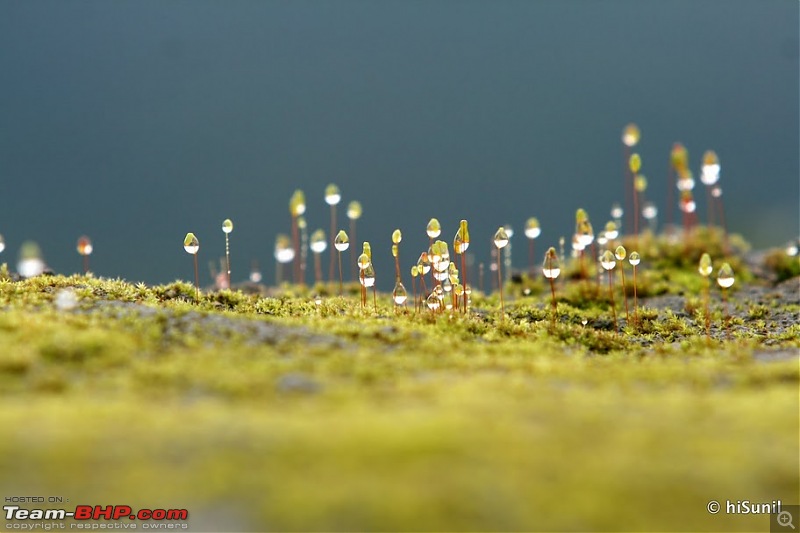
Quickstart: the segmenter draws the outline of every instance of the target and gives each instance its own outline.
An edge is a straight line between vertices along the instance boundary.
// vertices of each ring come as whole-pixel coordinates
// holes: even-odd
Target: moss
[[[597,289],[594,281],[559,284],[556,324],[551,326],[550,294],[533,281],[529,296],[519,291],[501,319],[496,296],[475,294],[471,315],[397,312],[386,294],[379,295],[379,309],[361,308],[355,297],[325,297],[318,307],[311,299],[322,290],[287,286],[268,297],[234,291],[203,292],[197,302],[193,286],[180,281],[157,287],[79,276],[0,281],[0,390],[3,396],[2,427],[21,428],[0,438],[0,490],[36,494],[60,494],[85,501],[118,501],[144,507],[186,507],[196,516],[225,520],[227,529],[341,530],[724,529],[757,529],[764,524],[749,516],[708,515],[706,502],[744,493],[754,501],[797,501],[797,349],[800,345],[799,307],[780,290],[748,285],[731,294],[731,340],[726,337],[718,293],[712,293],[712,336],[706,339],[696,266],[666,252],[642,269],[638,322],[626,323],[618,285],[616,301],[622,331],[613,331],[606,284]],[[61,312],[53,306],[56,292],[71,286],[80,298],[76,309]]]

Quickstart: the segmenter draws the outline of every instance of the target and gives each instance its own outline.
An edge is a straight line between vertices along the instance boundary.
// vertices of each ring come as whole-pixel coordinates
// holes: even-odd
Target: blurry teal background
[[[8,245],[0,260],[15,263],[18,247],[26,238],[38,241],[54,270],[71,273],[82,268],[74,243],[83,232],[94,238],[93,268],[98,274],[159,283],[192,276],[191,260],[181,248],[186,231],[195,231],[201,242],[201,265],[225,252],[221,221],[228,216],[236,223],[232,238],[234,280],[246,277],[251,258],[261,261],[267,282],[274,279],[272,252],[276,232],[289,232],[288,200],[295,187],[307,192],[309,229],[328,228],[328,209],[322,198],[325,184],[336,181],[343,191],[340,221],[347,201],[358,198],[365,205],[357,236],[372,241],[379,284],[387,288],[392,282],[391,230],[403,229],[403,274],[426,242],[425,224],[432,215],[440,219],[449,242],[460,218],[469,218],[476,261],[488,261],[489,238],[499,225],[509,222],[517,228],[515,266],[527,264],[522,224],[532,214],[542,221],[541,251],[572,231],[575,208],[586,207],[597,229],[607,221],[611,204],[622,199],[621,129],[632,120],[642,128],[643,171],[664,218],[669,150],[675,140],[686,144],[696,176],[703,151],[712,147],[720,155],[728,224],[760,247],[784,244],[799,233],[798,93],[798,3],[794,0],[746,1],[344,1],[0,1],[0,9],[0,230]],[[701,220],[705,220],[705,196],[700,183],[696,190]]]

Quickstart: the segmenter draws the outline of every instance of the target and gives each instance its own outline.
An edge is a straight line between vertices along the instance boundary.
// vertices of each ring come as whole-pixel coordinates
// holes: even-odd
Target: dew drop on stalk
[[[397,305],[403,305],[407,300],[407,292],[403,284],[398,281],[395,286],[392,294],[394,303]]]
[[[439,309],[440,305],[440,301],[437,297],[435,292],[431,292],[426,299],[426,304],[429,309],[435,311]]]
[[[717,186],[716,186],[712,188],[711,193],[714,198],[720,198],[722,195],[722,191],[721,187]]]
[[[452,284],[449,278],[449,276],[446,276],[442,282],[442,287],[445,292],[450,292],[452,289]]]
[[[800,251],[800,247],[798,246],[799,242],[791,242],[789,243],[788,243],[785,249],[787,255],[791,257],[797,256],[799,251]]]
[[[496,248],[501,249],[508,245],[509,241],[509,237],[505,228],[505,227],[501,226],[496,232],[493,238],[493,242]]]
[[[306,205],[304,193],[301,189],[296,189],[290,199],[290,214],[294,217],[300,216],[304,214],[306,210]]]
[[[624,212],[623,208],[617,203],[616,203],[612,205],[611,211],[610,213],[612,218],[616,220],[621,220],[623,216]]]
[[[597,241],[597,244],[602,246],[607,244],[609,241],[605,235],[604,234],[600,234],[597,238],[596,243]]]
[[[81,236],[78,240],[77,245],[77,249],[78,253],[82,256],[87,256],[92,254],[93,250],[93,246],[91,240],[86,236]]]
[[[345,251],[349,248],[349,240],[348,236],[344,230],[340,230],[337,234],[335,238],[334,246],[336,250],[340,252]]]
[[[319,307],[322,303],[322,299],[319,295],[315,295],[314,298],[314,300],[315,306]]]
[[[347,217],[351,220],[356,220],[360,218],[362,214],[362,207],[359,201],[352,201],[348,204],[347,211]]]
[[[629,167],[632,174],[636,175],[641,168],[642,163],[641,156],[637,153],[635,153],[630,156],[629,161]]]
[[[309,246],[312,252],[316,254],[319,254],[323,252],[327,249],[327,242],[324,230],[320,229],[316,229],[310,236]]]
[[[604,232],[604,236],[608,241],[613,240],[617,238],[619,234],[616,223],[612,221],[608,221],[605,226]]]
[[[222,224],[222,231],[227,234],[231,233],[233,230],[233,222],[229,219],[225,219]]]
[[[453,290],[456,295],[459,296],[463,295],[464,291],[464,287],[460,283],[456,283],[453,287]]]
[[[426,227],[426,232],[429,238],[434,239],[438,237],[441,233],[441,227],[439,221],[435,218],[431,218]]]
[[[600,259],[601,265],[605,270],[609,271],[613,269],[616,265],[615,256],[607,249],[602,255]]]
[[[460,222],[458,231],[454,240],[454,249],[455,253],[460,254],[464,254],[467,250],[469,246],[470,242],[470,237],[468,228],[468,224],[467,220],[462,219]]]
[[[575,234],[572,239],[572,247],[573,251],[578,252],[579,252],[585,249],[585,245],[583,244],[579,235]]]
[[[614,254],[615,258],[619,261],[623,261],[626,257],[627,256],[627,252],[624,246],[619,245],[615,250]]]
[[[701,275],[707,278],[712,273],[713,269],[712,261],[708,253],[703,253],[700,259],[699,264],[698,270]]]
[[[537,238],[541,234],[541,230],[538,219],[534,217],[530,217],[526,222],[524,233],[527,238],[532,240]]]
[[[284,234],[277,234],[274,250],[274,258],[280,263],[284,264],[292,262],[296,256],[289,237]]]
[[[680,174],[676,183],[678,190],[682,192],[689,191],[693,190],[695,185],[695,181],[692,174],[690,170],[684,169]]]
[[[423,276],[428,274],[431,268],[430,261],[427,253],[423,251],[418,260],[417,265],[418,270]]]
[[[724,263],[720,268],[718,272],[717,279],[719,286],[723,288],[727,288],[731,287],[734,283],[734,276],[733,271],[731,267],[728,263]]]
[[[693,213],[696,209],[696,203],[693,198],[691,190],[686,190],[681,192],[681,197],[679,206],[682,212],[687,213]]]
[[[183,245],[186,252],[190,254],[197,254],[199,250],[199,241],[193,233],[190,232],[186,234]]]
[[[419,270],[417,266],[415,265],[411,267],[411,276],[414,278],[418,277],[419,273]]]
[[[374,268],[371,263],[363,269],[363,285],[368,288],[374,286],[376,278]]]
[[[339,189],[337,185],[331,183],[326,187],[325,192],[324,198],[326,203],[331,206],[337,205],[341,200],[341,194]]]
[[[43,273],[45,269],[45,264],[43,260],[40,247],[34,242],[30,241],[26,241],[22,246],[20,250],[19,259],[17,266],[18,273],[24,278],[28,278],[37,276]]]
[[[623,130],[622,137],[622,141],[624,145],[628,147],[632,147],[636,145],[639,141],[640,137],[640,131],[638,127],[635,123],[628,123]]]
[[[0,253],[2,253],[4,251],[5,247],[5,243],[4,239],[2,235],[0,235]]]
[[[550,247],[545,254],[542,270],[544,277],[548,279],[555,279],[559,277],[561,271],[560,266],[560,262],[554,247]]]
[[[655,219],[658,213],[658,210],[656,206],[653,202],[648,201],[644,205],[642,209],[642,217],[649,221]]]
[[[634,181],[634,185],[636,192],[642,193],[646,191],[648,183],[645,176],[641,174],[637,174]]]
[[[641,260],[639,252],[633,251],[629,256],[629,261],[632,266],[637,266],[640,262]]]
[[[718,158],[715,152],[711,150],[705,152],[701,171],[701,182],[707,186],[713,186],[719,180],[720,170],[720,166]]]
[[[369,256],[365,253],[363,253],[358,256],[357,263],[359,270],[364,271],[370,266],[371,262]]]
[[[392,234],[392,240],[393,244],[397,245],[398,244],[402,241],[402,235],[401,230],[397,229],[395,229]]]

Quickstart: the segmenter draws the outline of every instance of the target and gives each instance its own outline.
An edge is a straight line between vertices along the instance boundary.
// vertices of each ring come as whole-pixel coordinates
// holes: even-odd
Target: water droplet
[[[415,265],[411,267],[411,273],[412,277],[416,278],[419,274],[419,270],[417,266]]]
[[[222,224],[222,231],[227,234],[231,233],[233,230],[233,224],[231,220],[232,219],[225,219]]]
[[[460,222],[458,231],[454,243],[458,240],[458,245],[454,244],[455,253],[460,254],[464,254],[468,248],[470,243],[470,238],[467,220],[462,219]]]
[[[275,259],[280,263],[289,263],[293,261],[295,257],[295,253],[290,240],[289,237],[284,234],[277,234],[276,239],[274,254]]]
[[[324,198],[326,203],[331,206],[336,205],[341,201],[341,194],[339,189],[337,185],[332,183],[326,186]]]
[[[690,190],[686,190],[682,192],[679,206],[682,212],[687,213],[693,213],[696,209],[696,204],[693,198],[693,196]]]
[[[690,170],[686,170],[682,171],[676,183],[678,190],[682,192],[694,190],[693,189],[695,185],[695,181],[692,174]]]
[[[293,195],[291,196],[289,206],[290,214],[295,217],[305,214],[306,206],[304,192],[299,189],[294,191]]]
[[[506,224],[503,226],[509,239],[509,240],[513,237],[514,233],[513,227],[510,224]]]
[[[705,152],[703,159],[703,163],[701,171],[701,182],[707,186],[712,186],[719,180],[720,166],[718,158],[715,152],[711,150]]]
[[[54,304],[58,311],[69,311],[75,308],[78,303],[78,298],[75,292],[72,288],[64,288],[58,290],[55,295]]]
[[[185,251],[190,254],[197,254],[199,250],[199,240],[192,232],[187,233],[183,243]]]
[[[2,235],[0,235],[0,253],[2,253],[4,251],[5,247],[5,243],[4,239]]]
[[[359,201],[352,201],[348,204],[347,211],[347,217],[352,220],[358,220],[362,215],[362,207]]]
[[[45,268],[45,264],[42,258],[41,250],[36,242],[26,241],[22,246],[20,250],[19,259],[17,266],[18,273],[24,278],[34,277],[42,274]]]
[[[629,261],[632,266],[636,266],[640,263],[641,259],[639,253],[635,251],[631,252],[631,253],[629,257]]]
[[[537,238],[541,233],[541,231],[538,219],[534,217],[530,217],[526,222],[524,233],[527,238],[532,240]]]
[[[371,263],[363,269],[363,278],[361,279],[363,286],[368,288],[374,286],[376,278],[374,268]]]
[[[641,156],[637,153],[635,153],[630,156],[629,161],[629,166],[631,173],[635,175],[640,171],[642,163]]]
[[[619,245],[615,250],[614,254],[615,258],[619,261],[623,261],[626,257],[627,256],[627,252],[624,246]]]
[[[560,274],[560,262],[554,247],[550,247],[545,254],[542,271],[545,278],[552,279],[556,279]]]
[[[623,128],[622,139],[623,144],[629,147],[633,147],[639,142],[640,136],[640,131],[638,127],[635,123],[630,123]]]
[[[452,284],[449,279],[449,277],[445,277],[445,278],[442,282],[442,287],[445,292],[449,292],[452,291]]]
[[[402,234],[400,230],[399,229],[395,229],[392,234],[392,240],[393,244],[399,244],[402,240]]]
[[[93,251],[93,246],[91,240],[86,236],[82,236],[78,239],[77,246],[77,250],[80,255],[85,256],[91,255]]]
[[[500,226],[493,238],[493,242],[496,248],[501,249],[508,245],[509,237],[504,226]]]
[[[324,230],[318,229],[312,233],[310,237],[309,246],[312,252],[318,254],[324,252],[327,248],[327,242]]]
[[[262,275],[260,271],[256,269],[254,269],[250,271],[249,280],[253,283],[260,283],[262,280]]]
[[[624,213],[624,211],[622,207],[617,203],[616,203],[612,205],[611,211],[610,213],[612,217],[613,218],[617,220],[621,219]]]
[[[335,238],[334,246],[338,252],[346,251],[349,247],[349,240],[348,236],[344,230],[340,230],[337,234]]]
[[[426,299],[426,304],[430,310],[434,311],[438,310],[440,306],[440,302],[435,293],[436,292],[432,292]]]
[[[597,243],[602,246],[606,245],[609,241],[605,236],[605,235],[602,234],[597,237]]]
[[[634,185],[636,192],[642,193],[646,191],[648,183],[645,176],[641,174],[637,174],[634,181]]]
[[[707,277],[712,273],[713,267],[711,259],[708,253],[704,253],[701,257],[699,264],[698,271],[702,276]]]
[[[360,254],[357,260],[357,264],[359,269],[363,271],[367,269],[368,266],[370,266],[371,262],[368,255],[365,253],[361,253],[363,254]]]
[[[441,227],[439,221],[435,218],[431,218],[426,227],[426,232],[430,239],[434,239],[438,237],[441,233]]]
[[[420,256],[417,263],[418,272],[419,272],[423,275],[427,275],[431,268],[431,267],[427,252],[423,252]]]
[[[717,279],[719,286],[723,288],[727,288],[731,287],[734,283],[734,276],[733,271],[731,267],[728,263],[724,263],[720,268],[718,272]]]
[[[319,307],[322,303],[322,299],[319,295],[315,295],[314,298],[314,302],[317,307]]]
[[[573,235],[572,243],[572,249],[577,252],[581,251],[585,249],[585,245],[582,244],[580,237],[578,234],[574,234],[576,235]]]
[[[449,274],[445,271],[443,272],[436,270],[433,275],[434,279],[441,282],[449,277]]]
[[[395,286],[392,294],[394,303],[397,305],[402,305],[406,302],[407,298],[407,292],[403,284],[398,281]]]
[[[612,221],[608,221],[605,226],[604,235],[607,240],[612,240],[616,239],[619,235],[619,231],[618,231],[616,223]]]
[[[683,170],[688,169],[688,152],[684,146],[680,143],[674,143],[673,147],[671,151],[671,163],[674,169],[680,173]]]
[[[616,261],[613,254],[607,249],[602,255],[600,261],[603,268],[608,271],[612,270],[616,265]]]
[[[463,295],[464,291],[464,287],[460,283],[456,283],[453,288],[453,290],[457,296],[459,296]]]
[[[644,205],[642,209],[642,216],[647,220],[651,220],[655,219],[658,213],[658,210],[656,206],[653,202],[648,201]]]
[[[800,248],[798,245],[798,242],[791,242],[789,243],[788,243],[785,250],[787,255],[791,257],[798,255]]]
[[[712,188],[711,193],[714,198],[720,198],[722,195],[722,191],[721,187],[717,186],[716,186]]]

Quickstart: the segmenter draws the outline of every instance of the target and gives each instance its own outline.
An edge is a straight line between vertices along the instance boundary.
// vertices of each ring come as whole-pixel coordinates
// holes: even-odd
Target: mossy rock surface
[[[205,530],[412,530],[670,530],[749,531],[769,528],[764,515],[708,514],[706,506],[710,500],[798,503],[798,349],[800,342],[798,277],[779,283],[754,276],[728,295],[727,313],[716,288],[710,297],[711,337],[706,337],[702,281],[681,285],[691,268],[652,274],[676,280],[665,293],[641,298],[637,324],[627,322],[618,284],[615,303],[621,332],[615,332],[604,284],[559,288],[558,316],[553,327],[549,292],[510,295],[502,319],[496,295],[474,294],[471,314],[395,311],[388,295],[378,295],[379,309],[362,308],[355,297],[326,297],[316,306],[311,295],[323,291],[293,287],[268,297],[234,291],[204,292],[196,302],[193,286],[180,282],[156,288],[88,277],[49,276],[23,281],[0,281],[0,428],[0,492],[6,495],[60,495],[78,504],[190,509],[190,523]],[[54,304],[63,290],[75,292],[77,306],[61,310]]]

